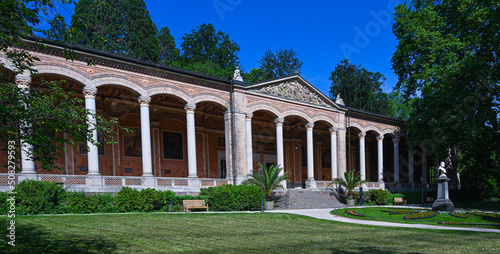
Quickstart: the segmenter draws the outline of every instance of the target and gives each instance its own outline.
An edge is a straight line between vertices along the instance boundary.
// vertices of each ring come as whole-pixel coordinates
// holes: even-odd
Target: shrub
[[[56,183],[50,182],[31,180],[23,180],[16,185],[14,192],[16,192],[16,213],[21,214],[57,213],[64,205],[67,192],[62,186]]]
[[[99,201],[97,197],[93,195],[87,196],[86,196],[85,192],[81,191],[79,192],[69,192],[68,191],[66,201],[67,199],[67,207],[69,208],[66,210],[72,213],[91,213],[96,212],[99,206]]]
[[[10,198],[10,194],[9,194],[6,192],[0,192],[0,214],[4,215],[7,214],[10,209],[10,205],[9,201],[6,200]]]
[[[393,198],[390,192],[380,189],[373,189],[375,190],[370,190],[367,195],[369,194],[369,199],[370,201],[376,203],[374,204],[381,205],[392,204],[392,200]]]
[[[422,195],[421,191],[416,191],[414,192],[403,192],[405,199],[406,200],[408,204],[419,204],[421,203]]]
[[[94,213],[98,212],[102,213],[119,212],[118,208],[114,206],[114,196],[111,194],[101,194],[87,195],[82,191],[80,192],[68,192],[66,200],[67,204],[67,209],[66,207],[65,212],[72,213]]]
[[[124,187],[117,193],[116,198],[116,205],[119,210],[123,212],[140,211],[143,209],[143,203],[141,199],[140,191],[133,189],[129,187]]]
[[[155,189],[149,188],[140,191],[140,199],[142,202],[142,207],[141,211],[147,212],[149,211],[156,210],[160,210],[164,205],[163,199],[163,195],[162,191],[159,191]]]
[[[209,205],[209,209],[215,211],[231,211],[260,210],[260,187],[253,185],[222,185],[217,187],[210,187],[206,189],[202,189],[199,196],[200,197],[206,196],[206,200]]]
[[[162,197],[164,204],[164,206],[170,203],[173,204],[178,203],[176,194],[172,191],[171,190],[167,190],[162,192],[163,197]]]

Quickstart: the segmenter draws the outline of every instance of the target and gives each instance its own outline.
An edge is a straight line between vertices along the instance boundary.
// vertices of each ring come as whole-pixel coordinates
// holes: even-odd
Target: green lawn
[[[405,214],[397,214],[391,215],[387,212],[380,211],[382,210],[389,210],[389,207],[369,207],[365,208],[348,208],[358,213],[364,214],[366,217],[355,216],[345,213],[345,209],[338,209],[331,212],[333,214],[350,218],[368,220],[384,221],[402,223],[417,223],[433,225],[439,225],[436,223],[441,221],[448,222],[457,222],[480,223],[500,223],[500,219],[486,218],[470,214],[468,218],[459,218],[453,217],[447,214],[439,214],[434,217],[425,219],[413,220],[404,220],[402,219]],[[457,226],[464,227],[478,227],[500,229],[500,225],[496,226],[492,226],[462,225]]]
[[[356,253],[494,253],[500,249],[500,235],[496,233],[486,233],[455,231],[427,230],[366,226],[319,220],[297,215],[264,213],[246,214],[218,214],[193,213],[189,214],[116,214],[94,215],[38,216],[16,216],[16,246],[12,247],[6,244],[6,229],[0,239],[0,253],[178,253]],[[5,229],[9,219],[2,215],[0,221]]]

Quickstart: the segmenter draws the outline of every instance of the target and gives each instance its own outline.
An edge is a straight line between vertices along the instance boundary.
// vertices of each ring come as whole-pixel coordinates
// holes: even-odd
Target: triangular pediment
[[[249,89],[253,91],[280,97],[288,99],[317,105],[327,107],[332,107],[339,108],[334,102],[301,77],[297,75],[293,75],[285,78],[259,82],[259,83],[250,84]]]

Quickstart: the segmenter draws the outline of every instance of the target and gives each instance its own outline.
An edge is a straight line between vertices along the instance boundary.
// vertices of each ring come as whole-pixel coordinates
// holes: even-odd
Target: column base
[[[454,206],[453,202],[449,199],[438,199],[436,200],[435,200],[432,206],[432,210],[435,211],[454,211]]]
[[[18,182],[25,180],[37,180],[38,176],[37,178],[37,173],[35,172],[20,172],[22,173],[18,174]]]
[[[235,185],[240,185],[245,181],[250,178],[249,177],[249,176],[238,175],[236,178],[236,182]],[[286,188],[286,183],[284,187]]]
[[[315,180],[314,179],[312,180],[308,180],[310,179],[306,180],[305,185],[306,183],[306,189],[313,190],[315,190],[317,188],[317,184]]]
[[[199,178],[197,177],[189,177],[188,182],[188,187],[196,189],[200,189],[201,187],[201,182]]]
[[[142,186],[148,188],[154,188],[155,186],[155,179],[152,175],[148,176],[144,176],[143,174],[144,180],[143,178]]]
[[[100,174],[98,173],[91,173],[87,174],[86,184],[88,189],[89,189],[88,192],[98,192],[101,187],[102,189],[102,178]]]

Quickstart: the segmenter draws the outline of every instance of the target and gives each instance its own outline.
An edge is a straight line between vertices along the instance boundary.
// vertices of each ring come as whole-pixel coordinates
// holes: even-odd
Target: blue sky
[[[328,79],[330,73],[339,62],[345,58],[356,64],[360,64],[368,70],[384,74],[387,79],[383,88],[388,93],[398,81],[391,68],[390,59],[396,48],[397,42],[392,32],[393,16],[393,7],[403,0],[349,1],[332,0],[318,1],[314,0],[306,2],[295,0],[287,1],[235,0],[182,1],[145,0],[147,8],[158,29],[168,26],[179,48],[183,33],[189,33],[194,27],[203,23],[213,23],[216,29],[226,32],[232,40],[240,45],[241,50],[238,54],[243,68],[248,71],[259,66],[258,61],[267,49],[292,48],[299,54],[299,58],[304,62],[301,75],[328,96],[330,83]]]

